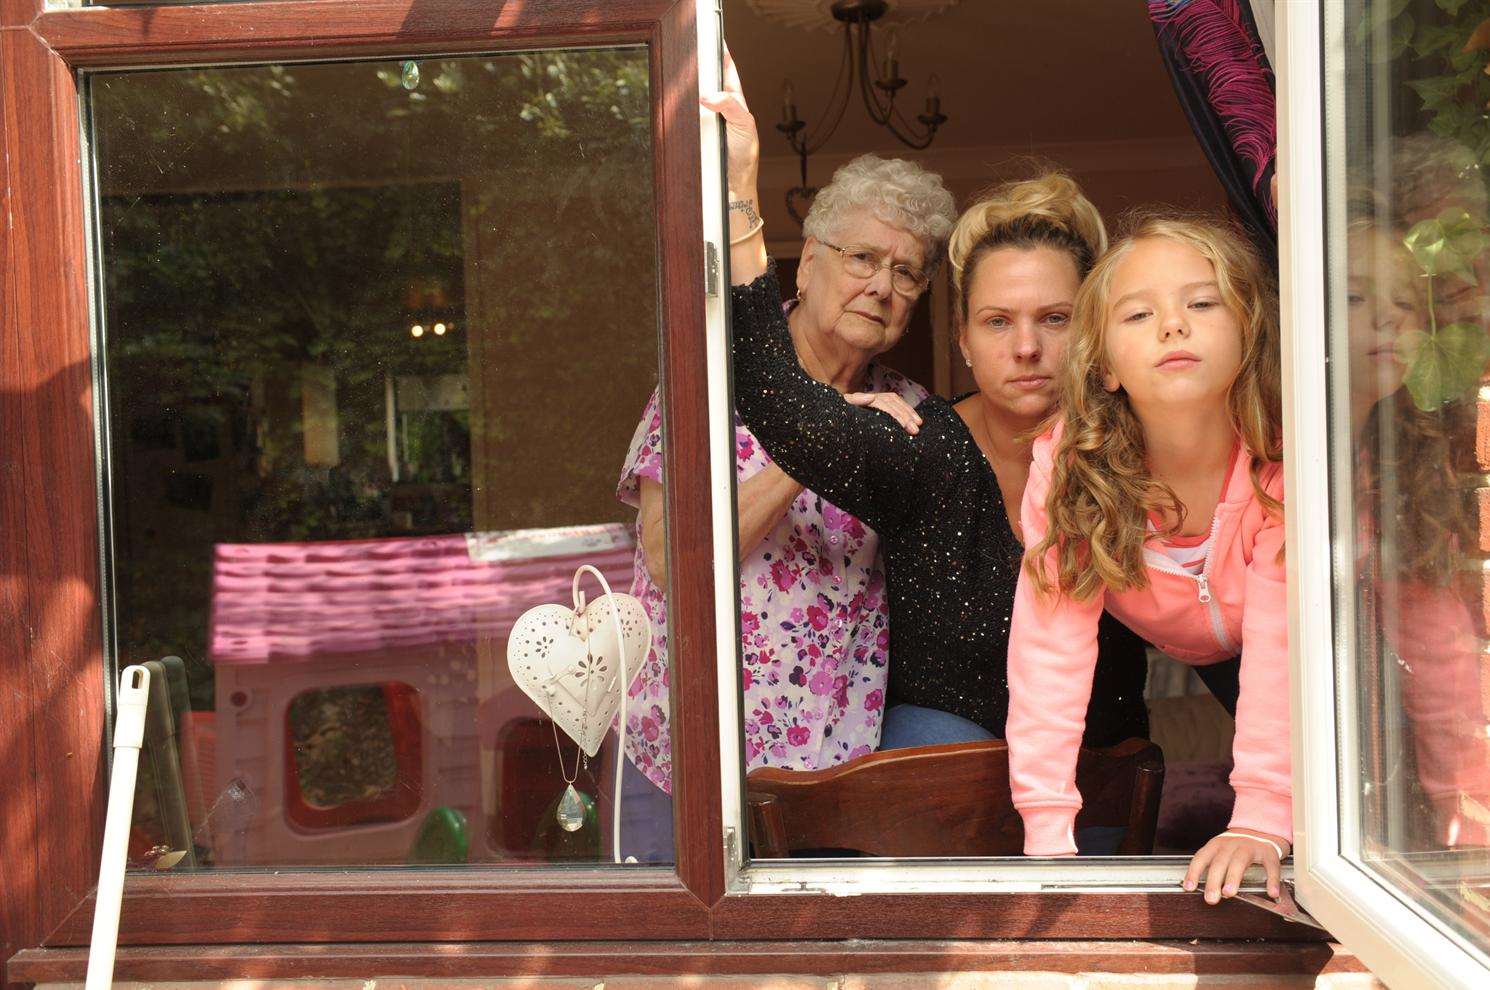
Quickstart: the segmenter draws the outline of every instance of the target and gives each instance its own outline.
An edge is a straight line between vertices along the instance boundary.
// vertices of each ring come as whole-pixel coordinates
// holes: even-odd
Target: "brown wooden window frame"
[[[11,597],[0,612],[0,724],[8,739],[0,769],[7,799],[0,803],[0,914],[8,950],[87,945],[106,798],[105,686],[95,430],[79,72],[92,69],[458,53],[609,44],[645,44],[650,54],[667,445],[669,574],[713,574],[705,317],[705,278],[695,0],[313,0],[45,10],[42,0],[0,0],[0,125],[6,160],[5,205],[12,222],[0,231],[4,275],[0,386],[6,444],[0,480],[0,556]],[[746,893],[726,883],[713,581],[678,581],[669,590],[673,674],[676,870],[595,868],[232,872],[128,877],[119,935],[125,946],[415,943],[508,944],[513,953],[558,942],[898,939],[1315,939],[1318,935],[1241,904],[1206,908],[1196,895],[1147,887],[1120,892],[890,893],[846,897],[825,893]],[[658,972],[656,955],[604,954],[610,971]]]

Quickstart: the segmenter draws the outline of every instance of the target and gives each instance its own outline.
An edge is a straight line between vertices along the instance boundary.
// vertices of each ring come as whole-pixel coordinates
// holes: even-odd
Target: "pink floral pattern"
[[[780,522],[740,565],[742,687],[744,694],[744,742],[748,769],[770,766],[807,770],[836,764],[872,751],[878,746],[888,663],[888,607],[878,536],[857,518],[804,490]],[[653,626],[653,646],[629,690],[626,754],[639,769],[664,791],[671,793],[666,598],[649,576],[639,530],[631,592],[645,604]],[[654,391],[633,438],[617,492],[623,503],[638,506],[640,478],[662,482],[662,427],[658,396]],[[771,463],[769,456],[737,415],[735,421],[737,481],[743,482]],[[927,396],[925,390],[893,370],[870,365],[868,390],[895,391],[914,406]]]

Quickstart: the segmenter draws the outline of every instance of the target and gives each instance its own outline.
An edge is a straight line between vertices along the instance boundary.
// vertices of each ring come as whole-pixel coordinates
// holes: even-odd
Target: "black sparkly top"
[[[1023,548],[1011,530],[995,473],[952,403],[933,395],[916,407],[924,422],[914,437],[886,414],[848,404],[835,389],[811,379],[798,364],[773,267],[753,283],[732,288],[735,398],[739,414],[778,465],[797,481],[878,531],[884,556],[890,609],[888,704],[909,703],[954,713],[1003,738],[1008,705],[1007,653],[1014,595]],[[1089,746],[1109,745],[1131,736],[1147,737],[1148,727],[1144,696],[1146,663],[1143,641],[1105,613],[1099,633],[1099,652],[1084,741]]]

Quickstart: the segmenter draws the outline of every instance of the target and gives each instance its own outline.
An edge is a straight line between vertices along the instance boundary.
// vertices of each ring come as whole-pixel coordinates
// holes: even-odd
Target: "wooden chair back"
[[[879,857],[1021,856],[1024,830],[1010,793],[1007,743],[998,740],[911,748],[873,753],[828,769],[802,772],[763,767],[747,775],[747,787],[752,845],[757,858],[782,858],[795,850],[842,849]],[[1081,749],[1076,780],[1084,801],[1076,826],[1122,826],[1128,829],[1116,854],[1140,855],[1152,852],[1164,772],[1162,750],[1147,740],[1133,738],[1106,749]]]

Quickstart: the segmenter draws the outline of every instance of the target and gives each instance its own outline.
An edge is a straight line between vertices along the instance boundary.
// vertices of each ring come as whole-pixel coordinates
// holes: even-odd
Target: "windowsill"
[[[298,945],[236,945],[120,947],[114,979],[199,982],[230,979],[369,978],[383,974],[450,977],[561,976],[603,977],[610,975],[920,972],[1089,972],[1218,975],[1311,975],[1367,972],[1356,956],[1334,943],[1187,941],[1013,941],[853,940],[849,942],[647,942],[568,944],[542,943],[403,943]],[[86,971],[86,948],[26,949],[7,963],[8,980],[29,983],[81,981]]]

